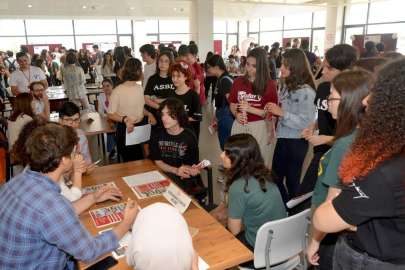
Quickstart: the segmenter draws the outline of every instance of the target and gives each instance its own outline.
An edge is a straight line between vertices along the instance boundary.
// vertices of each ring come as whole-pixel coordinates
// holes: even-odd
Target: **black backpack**
[[[12,63],[7,59],[6,61],[9,63],[8,71],[9,69],[10,74],[16,70],[16,66],[13,64],[17,61],[14,59]]]

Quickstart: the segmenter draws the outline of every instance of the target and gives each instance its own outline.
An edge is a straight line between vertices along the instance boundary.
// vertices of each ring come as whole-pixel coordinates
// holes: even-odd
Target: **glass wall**
[[[147,34],[147,42],[154,42],[159,41],[163,42],[174,41],[180,41],[185,44],[189,44],[188,43],[190,39],[189,30],[189,20],[146,20],[145,30]]]
[[[352,44],[351,35],[360,34],[374,34],[397,33],[398,37],[397,44],[397,51],[405,55],[405,18],[402,11],[405,9],[405,1],[397,0],[395,1],[388,1],[365,4],[354,5],[345,7],[345,13],[343,37],[343,41],[348,44]]]
[[[324,40],[326,20],[326,11],[319,11],[315,12],[291,15],[272,17],[248,21],[248,36],[255,39],[257,44],[264,45],[269,45],[269,46],[275,42],[282,44],[283,38],[306,37],[310,37],[311,43],[311,51],[316,53],[319,56],[323,56],[324,50]]]
[[[236,45],[239,46],[239,33],[238,35],[239,29],[239,23],[236,21],[214,21],[214,40],[222,40],[222,54],[226,50],[225,45],[229,44],[228,45],[229,50],[231,50],[231,47]]]

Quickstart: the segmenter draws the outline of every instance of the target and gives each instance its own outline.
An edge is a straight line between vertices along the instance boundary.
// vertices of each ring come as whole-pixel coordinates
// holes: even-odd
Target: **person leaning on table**
[[[57,183],[62,174],[71,170],[74,157],[74,149],[78,141],[76,133],[71,127],[59,125],[49,125],[36,129],[29,137],[26,143],[29,167],[26,172],[10,180],[3,188],[0,193],[0,244],[0,269],[73,269],[73,262],[67,260],[68,256],[89,264],[104,254],[111,252],[119,247],[119,240],[130,228],[134,222],[138,213],[137,203],[128,198],[124,214],[124,220],[113,229],[93,238],[88,230],[84,227],[78,216],[93,204],[110,199],[114,201],[118,200],[115,196],[123,196],[118,188],[110,186],[104,187],[98,191],[75,202],[71,203],[60,194],[61,189]]]

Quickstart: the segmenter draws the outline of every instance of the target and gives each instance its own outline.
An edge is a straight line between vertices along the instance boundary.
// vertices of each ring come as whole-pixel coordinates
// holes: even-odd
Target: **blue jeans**
[[[111,152],[113,147],[116,146],[115,135],[115,133],[107,133],[107,152]]]
[[[218,120],[217,125],[218,138],[219,140],[220,145],[222,152],[224,149],[224,144],[226,140],[231,134],[232,126],[234,121],[234,117],[233,117],[231,112],[230,111],[229,106],[227,106],[223,108],[217,108],[216,111],[216,116]]]
[[[272,169],[276,175],[278,179],[277,185],[278,185],[283,201],[285,204],[291,199],[297,197],[300,186],[300,181],[302,170],[303,163],[307,154],[309,145],[307,141],[303,139],[296,139],[278,138],[277,141],[274,153],[272,165]],[[284,185],[284,178],[286,178],[286,188]]]
[[[404,269],[404,265],[396,265],[389,263],[381,261],[375,258],[368,255],[366,251],[361,253],[351,248],[347,243],[347,238],[345,241],[345,236],[341,236],[336,244],[333,263],[333,269],[336,270],[397,270]]]

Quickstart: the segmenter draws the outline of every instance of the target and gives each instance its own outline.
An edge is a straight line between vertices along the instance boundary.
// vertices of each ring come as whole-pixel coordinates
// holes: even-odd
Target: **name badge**
[[[175,186],[172,182],[166,191],[163,195],[182,215],[185,212],[189,205],[192,199],[188,196],[181,190],[176,186]]]

